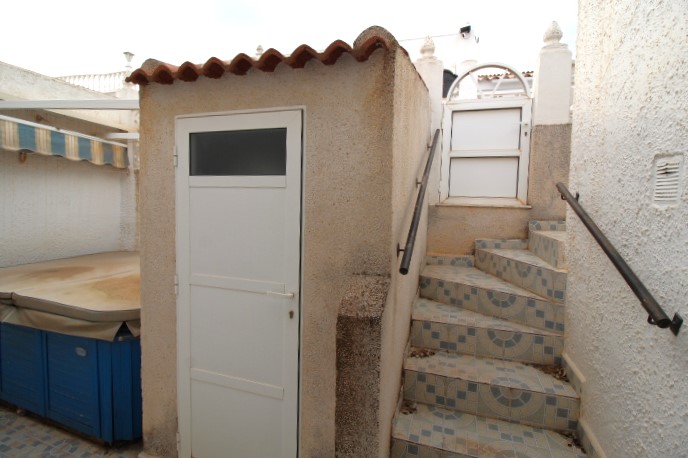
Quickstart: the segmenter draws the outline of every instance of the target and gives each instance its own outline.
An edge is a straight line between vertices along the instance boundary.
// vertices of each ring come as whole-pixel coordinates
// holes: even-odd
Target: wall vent
[[[681,187],[681,174],[683,159],[681,155],[667,157],[667,156],[656,157],[654,165],[654,193],[653,202],[657,205],[669,205],[677,203],[679,199]]]

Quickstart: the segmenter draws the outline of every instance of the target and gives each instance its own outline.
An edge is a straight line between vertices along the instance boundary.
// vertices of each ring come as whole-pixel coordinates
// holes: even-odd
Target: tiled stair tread
[[[560,242],[566,242],[566,232],[564,231],[546,231],[542,230],[544,231],[533,231],[543,236],[555,239]]]
[[[476,268],[468,267],[450,266],[427,265],[422,270],[421,277],[431,277],[446,281],[459,283],[485,289],[490,289],[496,291],[545,301],[550,300],[525,289],[486,273]],[[487,249],[483,251],[524,251],[522,250],[495,250]]]
[[[428,321],[451,324],[471,326],[471,327],[482,328],[541,335],[556,336],[561,336],[558,333],[540,329],[510,321],[502,319],[490,317],[486,315],[457,307],[456,306],[444,304],[424,298],[420,298],[415,302],[412,319],[420,321]]]
[[[407,357],[404,363],[404,369],[412,371],[438,375],[445,377],[454,378],[508,388],[516,388],[521,390],[579,399],[579,396],[570,384],[561,381],[531,366],[511,361],[477,357],[476,356],[436,351],[433,355],[422,357]]]
[[[482,251],[494,254],[502,257],[532,265],[538,267],[562,273],[567,273],[567,269],[558,269],[543,260],[529,250],[507,249],[479,249]]]
[[[474,267],[475,263],[474,255],[455,255],[449,254],[427,253],[425,260],[425,264],[430,265],[448,265],[455,266]]]
[[[515,423],[482,417],[422,404],[415,404],[415,411],[405,414],[397,411],[393,421],[392,436],[395,442],[400,441],[434,449],[435,454],[426,454],[419,453],[412,456],[445,456],[441,451],[462,456],[481,458],[512,457],[563,458],[585,458],[585,454],[566,437],[556,432]],[[391,457],[408,455],[396,454],[403,444],[394,443]]]

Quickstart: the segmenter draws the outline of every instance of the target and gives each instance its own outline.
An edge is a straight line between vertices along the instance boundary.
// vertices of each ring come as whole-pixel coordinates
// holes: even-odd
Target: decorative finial
[[[127,75],[131,74],[132,70],[131,62],[134,56],[134,54],[130,52],[127,51],[123,52],[123,53],[126,60],[125,71],[126,69]]]
[[[553,21],[548,28],[545,33],[543,39],[545,46],[552,47],[557,46],[561,46],[560,41],[563,35],[563,34],[557,22]]]
[[[435,45],[431,37],[427,36],[422,47],[421,48],[421,53],[422,57],[427,58],[433,57],[435,50]]]
[[[261,57],[264,52],[264,47],[263,49],[262,45],[258,45],[256,49],[256,57],[257,59]]]

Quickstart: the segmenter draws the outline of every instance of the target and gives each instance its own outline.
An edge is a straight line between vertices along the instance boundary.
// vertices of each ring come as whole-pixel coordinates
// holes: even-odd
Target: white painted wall
[[[107,251],[136,249],[136,187],[135,174],[108,166],[98,166],[84,162],[73,162],[63,158],[30,154],[23,164],[18,159],[18,154],[0,150],[0,267]]]
[[[686,188],[687,159],[683,161],[679,203],[661,208],[653,204],[653,162],[657,154],[671,153],[688,154],[688,74],[685,69],[688,52],[688,0],[619,0],[615,1],[587,0],[579,3],[577,54],[570,178],[571,191],[581,193],[580,201],[671,317],[677,311],[688,318],[688,192]],[[647,324],[645,311],[576,217],[568,211],[569,262],[566,351],[585,377],[582,402],[582,422],[593,433],[607,457],[685,457],[688,452],[688,325],[677,336]]]

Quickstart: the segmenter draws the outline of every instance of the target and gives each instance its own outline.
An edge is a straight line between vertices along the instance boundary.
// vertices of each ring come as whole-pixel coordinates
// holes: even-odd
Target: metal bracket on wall
[[[677,312],[674,316],[671,322],[668,327],[674,335],[678,335],[680,329],[683,323],[683,319],[681,315]],[[653,319],[651,315],[648,315],[647,323],[657,326],[657,322]]]

